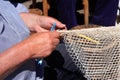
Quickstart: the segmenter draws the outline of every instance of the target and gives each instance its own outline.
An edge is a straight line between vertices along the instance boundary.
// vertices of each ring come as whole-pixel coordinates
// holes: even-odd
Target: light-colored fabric
[[[5,50],[19,42],[28,37],[30,32],[29,31],[28,29],[19,15],[18,11],[16,11],[16,8],[8,1],[2,1],[0,0],[0,52],[4,51]],[[3,80],[36,80],[35,62],[34,60],[30,60],[26,62],[11,74],[5,79]]]
[[[45,78],[41,78],[37,77],[36,80],[43,80]]]
[[[119,1],[118,7],[120,8],[120,0]]]
[[[13,5],[11,5],[11,3],[7,1],[0,1],[0,21],[1,25],[0,27],[1,27],[0,31],[1,29],[0,33],[1,31],[0,38],[0,45],[2,45],[1,49],[0,47],[0,52],[5,50],[6,49],[10,47],[18,42],[22,41],[24,39],[29,36],[29,31],[28,29],[21,18]]]
[[[22,12],[29,12],[29,11],[26,7],[26,6],[20,3],[19,2],[16,8],[19,13]]]

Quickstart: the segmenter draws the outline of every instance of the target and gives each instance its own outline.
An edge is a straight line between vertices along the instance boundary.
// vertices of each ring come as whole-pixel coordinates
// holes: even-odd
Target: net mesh
[[[84,74],[85,77],[89,80],[120,80],[120,76],[119,72],[120,72],[119,68],[120,60],[120,28],[118,27],[101,27],[97,28],[93,28],[77,30],[59,31],[60,32],[66,47],[66,49],[69,53],[69,54],[74,62],[77,66]]]

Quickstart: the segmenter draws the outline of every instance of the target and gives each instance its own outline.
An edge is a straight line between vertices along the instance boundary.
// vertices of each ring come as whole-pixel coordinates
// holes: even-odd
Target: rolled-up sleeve
[[[0,0],[0,53],[5,50],[16,44],[24,39],[28,37],[30,32],[26,25],[25,25],[23,21],[19,15],[18,11],[16,11],[16,8],[8,1],[4,1]],[[22,65],[24,66],[21,66],[12,73],[7,77],[3,80],[37,80],[35,79],[36,75],[35,68],[34,58],[33,60],[29,60]]]
[[[17,43],[21,41],[29,36],[29,30],[26,26],[21,18],[13,5],[10,5],[12,4],[8,1],[0,1],[0,52],[1,52],[9,48]]]

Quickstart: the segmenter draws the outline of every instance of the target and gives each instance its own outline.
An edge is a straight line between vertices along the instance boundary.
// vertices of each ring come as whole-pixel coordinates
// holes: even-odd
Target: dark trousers
[[[95,24],[105,26],[114,26],[115,24],[116,19],[117,15],[118,4],[119,0],[97,0],[97,3],[96,3],[94,12],[92,17],[91,18],[90,22],[91,24]]]
[[[78,0],[56,0],[57,8],[58,13],[59,17],[59,19],[62,23],[66,24],[68,29],[70,29],[72,27],[77,25],[76,12],[75,13],[76,9],[76,1]]]
[[[45,69],[44,80],[85,80],[87,79],[83,77],[83,74],[79,69],[74,63],[72,60],[72,59],[69,54],[66,50],[65,45],[64,43],[60,43],[57,47],[55,51],[53,51],[53,53],[51,55],[44,59],[46,62]]]

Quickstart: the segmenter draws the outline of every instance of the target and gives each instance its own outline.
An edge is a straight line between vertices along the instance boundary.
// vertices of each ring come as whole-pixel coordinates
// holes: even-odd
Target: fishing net
[[[61,36],[64,43],[65,43],[66,49],[71,57],[73,61],[77,66],[83,73],[87,80],[120,80],[120,67],[119,69],[120,61],[120,28],[118,27],[101,27],[97,28],[92,28],[76,30],[69,30],[63,31],[65,30],[59,31],[57,31],[61,33]]]

